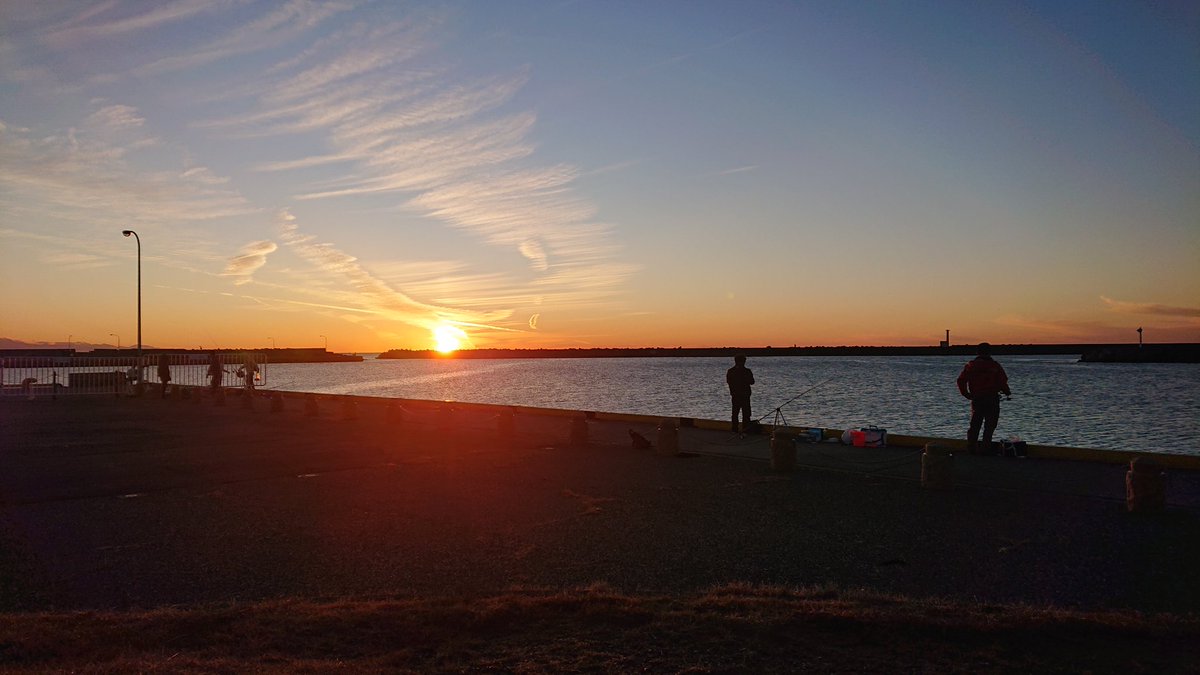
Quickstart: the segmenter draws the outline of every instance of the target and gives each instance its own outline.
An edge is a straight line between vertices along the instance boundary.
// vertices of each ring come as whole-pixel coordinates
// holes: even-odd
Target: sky
[[[1200,342],[1200,4],[1192,2],[840,2],[616,0],[407,2],[376,0],[109,0],[43,3],[2,0],[0,15],[0,337],[34,343],[133,346],[137,340],[139,240],[143,345],[164,348],[326,347],[339,353],[447,347],[660,347],[937,344],[950,329],[952,343],[1134,342],[1141,326],[1147,342]]]

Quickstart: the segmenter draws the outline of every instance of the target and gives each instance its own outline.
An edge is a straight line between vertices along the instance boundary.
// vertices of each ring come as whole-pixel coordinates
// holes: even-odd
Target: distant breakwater
[[[684,347],[528,349],[479,349],[461,350],[448,354],[430,350],[393,349],[378,355],[378,359],[447,359],[585,358],[715,357],[730,357],[741,354],[749,357],[800,356],[971,356],[976,353],[976,345],[953,345],[949,346],[876,346],[760,347],[743,348],[729,347],[690,348]],[[1140,351],[1137,345],[1119,344],[1000,344],[991,346],[994,355],[1078,355],[1082,361],[1094,362],[1117,361],[1168,362],[1195,363],[1200,355],[1200,343],[1147,345]]]

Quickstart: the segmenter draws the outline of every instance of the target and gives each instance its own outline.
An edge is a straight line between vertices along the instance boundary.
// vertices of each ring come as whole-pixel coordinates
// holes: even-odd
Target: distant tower
[[[950,346],[950,330],[946,329],[946,339],[940,342],[940,347],[945,348]]]
[[[1138,327],[1137,331],[1139,335],[1139,349],[1143,348],[1142,347],[1142,341],[1143,327]]]

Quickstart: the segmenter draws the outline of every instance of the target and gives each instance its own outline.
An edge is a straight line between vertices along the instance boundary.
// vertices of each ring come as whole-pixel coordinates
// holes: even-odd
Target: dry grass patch
[[[344,672],[377,671],[614,672],[636,670],[705,673],[738,672],[1186,672],[1200,662],[1200,618],[1126,612],[1079,612],[1061,609],[919,600],[825,588],[805,589],[732,585],[684,596],[633,595],[600,585],[566,591],[523,589],[477,599],[423,598],[328,602],[290,600],[241,605],[156,609],[138,612],[79,612],[0,615],[0,669],[4,672]]]

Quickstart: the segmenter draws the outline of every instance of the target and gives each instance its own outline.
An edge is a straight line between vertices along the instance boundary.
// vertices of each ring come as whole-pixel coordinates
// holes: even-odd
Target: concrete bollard
[[[304,415],[310,417],[317,417],[319,414],[318,402],[314,394],[309,393],[305,395]]]
[[[348,397],[344,399],[342,406],[342,421],[353,421],[358,419],[357,402]]]
[[[1139,457],[1132,460],[1126,475],[1126,499],[1127,511],[1133,513],[1159,513],[1165,510],[1166,503],[1165,494],[1165,474],[1159,464],[1147,458]]]
[[[771,469],[779,472],[790,472],[795,470],[796,464],[796,458],[795,435],[776,429],[772,434],[770,443],[771,451]]]
[[[656,454],[672,456],[679,454],[678,429],[674,418],[662,418],[657,428],[657,434],[655,450]]]
[[[272,395],[270,401],[270,413],[281,413],[284,409],[284,401],[281,392],[275,391]]]
[[[951,447],[934,443],[929,443],[925,445],[921,463],[921,487],[932,489],[952,489],[954,480],[954,460]]]
[[[589,442],[589,434],[588,423],[586,417],[582,416],[572,419],[570,429],[568,440],[568,445],[571,447],[581,448],[587,446]]]

